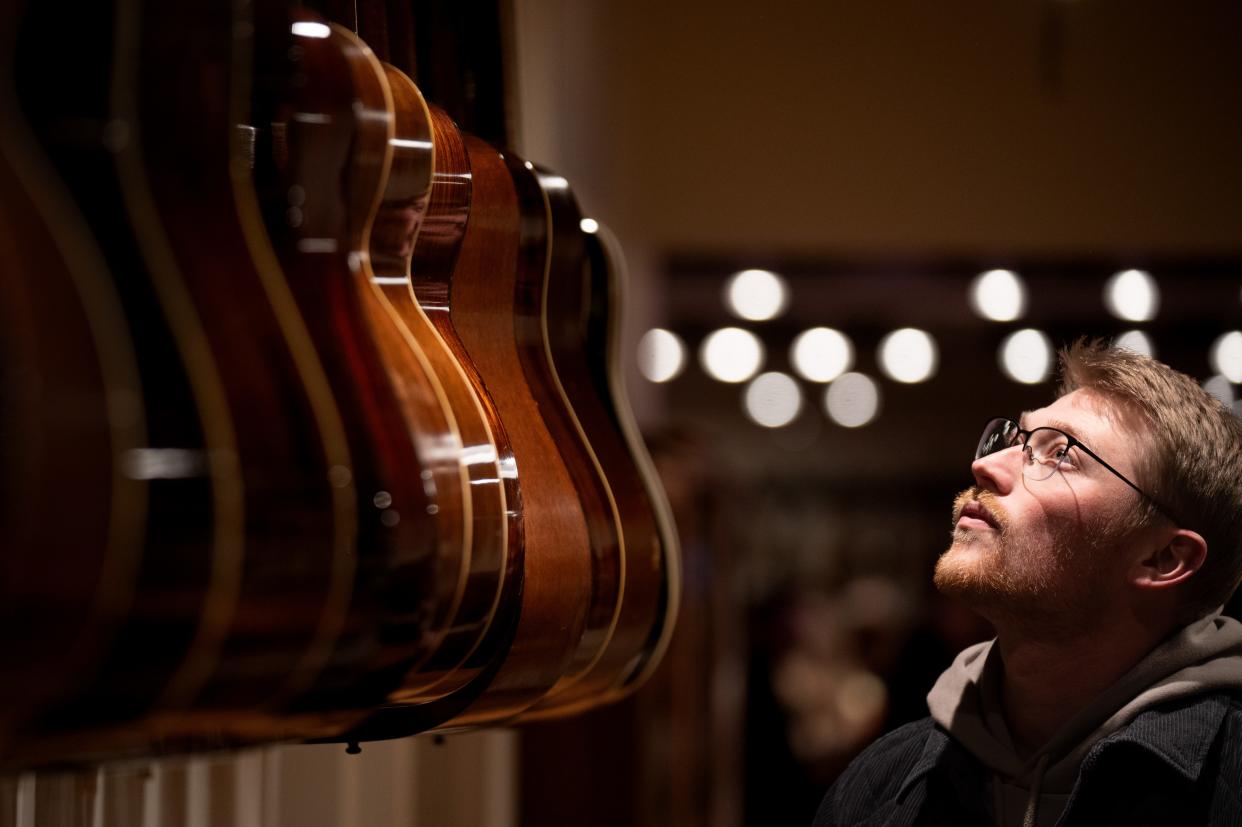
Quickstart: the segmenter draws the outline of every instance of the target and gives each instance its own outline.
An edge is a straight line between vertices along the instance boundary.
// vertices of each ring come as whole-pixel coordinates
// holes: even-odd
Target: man
[[[1081,341],[1061,354],[1062,395],[1048,407],[987,424],[972,467],[976,485],[957,496],[951,545],[936,564],[935,584],[993,622],[997,637],[963,651],[928,694],[931,716],[883,736],[856,759],[824,798],[815,825],[1062,825],[1199,824],[1242,825],[1242,624],[1219,613],[1242,576],[1242,422],[1191,379],[1150,358]]]

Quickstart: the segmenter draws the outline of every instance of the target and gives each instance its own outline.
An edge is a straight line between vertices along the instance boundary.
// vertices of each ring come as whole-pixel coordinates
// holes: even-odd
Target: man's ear
[[[1159,589],[1171,587],[1183,582],[1195,574],[1203,565],[1207,555],[1207,543],[1198,532],[1178,528],[1164,543],[1153,550],[1135,564],[1131,571],[1131,582],[1142,588]]]

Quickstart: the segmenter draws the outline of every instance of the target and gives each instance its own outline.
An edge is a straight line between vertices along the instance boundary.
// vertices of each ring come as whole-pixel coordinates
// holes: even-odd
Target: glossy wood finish
[[[581,633],[581,620],[557,615],[574,611],[571,602],[561,606],[552,601],[569,599],[570,595],[556,595],[555,584],[537,586],[526,623],[520,623],[527,574],[531,569],[526,558],[526,476],[520,483],[514,445],[495,401],[457,331],[450,308],[453,277],[466,236],[472,194],[470,161],[461,134],[444,112],[430,107],[434,173],[429,202],[419,226],[409,277],[417,303],[469,381],[494,440],[507,509],[507,559],[499,606],[481,643],[459,669],[474,675],[467,684],[437,701],[393,705],[373,711],[366,720],[334,740],[370,740],[403,737],[436,728],[502,721],[535,702],[562,675],[565,641]],[[495,267],[513,267],[502,205],[487,207],[488,224],[479,219],[473,231],[466,264],[475,274],[476,331],[486,344],[489,320],[501,326],[490,331],[492,337],[504,331],[503,309],[486,316],[486,280]],[[534,463],[548,438],[520,385],[503,384],[513,357],[500,338],[483,349],[500,378],[509,409],[522,416],[518,441]],[[560,533],[572,539],[581,525],[581,512],[558,513],[567,505],[557,504],[558,511],[545,516],[536,511],[536,541],[547,545]],[[539,466],[532,473],[535,503],[556,503],[564,478],[564,468]],[[535,560],[533,570],[540,573],[558,562],[555,548],[547,562]],[[576,583],[578,561],[567,548],[571,564],[566,584]],[[530,639],[512,660],[510,646],[519,636]],[[499,262],[489,265],[488,251],[496,249]],[[542,649],[537,636],[552,633]],[[541,660],[542,652],[553,652],[553,660]],[[501,290],[498,298],[511,301],[511,295]]]
[[[623,538],[624,589],[615,629],[590,671],[560,695],[551,696],[532,710],[532,716],[582,711],[606,700],[610,689],[633,678],[645,658],[647,645],[660,621],[664,563],[655,516],[631,451],[616,423],[615,400],[594,380],[592,362],[603,363],[604,351],[591,349],[588,332],[592,295],[581,212],[566,179],[537,167],[534,171],[548,217],[550,257],[541,294],[543,306],[542,323],[547,355],[559,390],[571,408],[606,482]]]
[[[122,473],[124,457],[145,443],[138,367],[122,306],[104,260],[80,214],[31,133],[13,95],[13,42],[22,3],[0,9],[0,396],[0,529],[4,551],[0,556],[0,661],[20,666],[20,677],[0,682],[0,757],[9,755],[8,744],[24,726],[91,674],[127,611],[145,524],[146,483]]]
[[[454,726],[504,721],[531,706],[560,679],[570,664],[585,630],[592,575],[588,531],[576,490],[523,373],[514,320],[521,227],[517,194],[501,155],[480,140],[462,137],[444,113],[431,109],[437,155],[432,207],[422,229],[412,275],[415,293],[424,309],[441,330],[450,328],[474,364],[506,427],[521,488],[524,529],[523,585],[520,613],[503,663],[477,700],[449,723]],[[446,245],[436,243],[457,234],[468,205],[468,218],[455,261]]]
[[[135,55],[119,77],[118,114],[129,123],[142,153],[121,168],[127,209],[148,268],[184,283],[198,315],[220,378],[235,437],[244,512],[244,555],[230,599],[210,604],[187,666],[158,702],[166,710],[194,706],[197,711],[260,708],[299,693],[315,679],[335,635],[353,579],[357,525],[355,501],[350,491],[330,484],[330,469],[351,465],[345,434],[322,368],[287,292],[273,296],[265,285],[281,276],[261,273],[257,262],[273,259],[270,249],[254,251],[251,244],[265,244],[254,210],[240,211],[237,199],[254,200],[247,155],[249,131],[237,128],[248,116],[252,41],[238,32],[232,9],[213,2],[164,3],[123,1],[126,12],[118,49]],[[272,732],[283,732],[283,723],[274,717]],[[201,93],[192,97],[182,92],[191,87]]]
[[[460,597],[465,517],[458,443],[416,350],[380,299],[364,268],[369,229],[389,160],[387,143],[391,135],[388,92],[368,50],[344,31],[304,17],[302,31],[285,49],[267,48],[292,64],[279,73],[293,82],[277,90],[276,110],[263,111],[273,100],[259,98],[255,123],[273,125],[257,152],[256,175],[276,251],[336,399],[349,444],[351,466],[330,469],[332,481],[353,491],[358,509],[357,570],[346,614],[339,620],[340,636],[309,696],[299,700],[299,709],[344,705],[359,707],[381,703],[411,668],[431,654]]]
[[[587,520],[592,566],[592,579],[587,626],[567,673],[549,693],[549,699],[589,675],[607,650],[618,621],[625,588],[625,549],[617,506],[603,470],[551,363],[548,329],[565,323],[549,316],[548,273],[553,264],[552,222],[548,203],[532,166],[510,152],[504,158],[516,189],[522,214],[522,242],[516,286],[514,327],[525,377],[573,480]],[[577,251],[567,249],[561,261],[580,262],[580,245]]]
[[[116,70],[124,56],[116,50],[116,9],[112,3],[88,4],[75,11],[75,26],[65,27],[61,9],[32,3],[21,23],[16,51],[16,88],[23,115],[83,218],[85,234],[74,219],[64,235],[73,245],[87,233],[106,267],[132,343],[139,392],[113,397],[109,415],[142,433],[134,445],[116,457],[119,471],[146,492],[136,517],[144,522],[142,544],[133,575],[108,586],[126,614],[103,659],[74,683],[73,692],[29,725],[40,736],[128,720],[148,709],[184,666],[186,652],[200,631],[204,608],[232,587],[242,548],[240,489],[235,462],[236,444],[221,392],[219,376],[182,283],[147,269],[125,210],[118,164],[137,150],[126,122],[116,113]],[[72,578],[73,560],[59,560],[48,570]],[[95,551],[84,545],[87,571]],[[23,747],[23,761],[36,754],[34,747]]]
[[[392,145],[393,159],[371,236],[371,262],[374,280],[423,351],[448,400],[463,443],[463,462],[468,474],[473,529],[466,588],[456,617],[432,659],[408,677],[390,700],[403,703],[423,702],[447,695],[474,680],[490,658],[470,659],[485,637],[502,603],[503,591],[520,589],[521,530],[512,532],[515,541],[510,549],[510,518],[495,431],[474,387],[479,381],[469,360],[459,360],[415,300],[410,279],[410,268],[418,232],[431,195],[434,157],[429,110],[414,83],[394,66],[383,67],[392,93],[395,130]],[[512,622],[512,614],[501,617],[501,622]],[[512,458],[504,434],[505,454]],[[513,596],[504,605],[513,605]]]
[[[607,413],[624,440],[633,466],[637,472],[657,531],[661,573],[656,621],[634,669],[624,676],[602,699],[608,701],[619,700],[644,685],[658,667],[670,643],[680,610],[683,585],[681,547],[672,507],[633,414],[626,389],[621,330],[622,313],[625,306],[626,266],[620,243],[608,228],[601,225],[596,232],[584,237],[590,299],[587,305],[585,350],[597,397],[607,403]]]

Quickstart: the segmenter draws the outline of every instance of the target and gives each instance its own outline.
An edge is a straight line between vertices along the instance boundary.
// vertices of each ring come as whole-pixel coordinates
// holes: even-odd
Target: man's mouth
[[[999,530],[999,523],[990,511],[977,500],[970,500],[964,505],[959,514],[957,525],[961,527],[974,528],[989,528],[993,530]]]

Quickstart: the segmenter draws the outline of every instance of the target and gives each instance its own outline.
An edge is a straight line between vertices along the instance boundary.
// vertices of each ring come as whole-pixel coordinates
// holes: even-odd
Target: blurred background
[[[948,541],[951,497],[972,482],[968,464],[984,421],[1044,405],[1055,396],[1055,349],[1081,336],[1116,337],[1192,375],[1232,404],[1240,373],[1242,294],[1242,8],[1220,0],[1179,4],[1146,0],[1020,0],[1004,3],[722,1],[517,2],[515,6],[517,149],[565,174],[588,213],[617,233],[627,254],[631,283],[626,317],[631,399],[675,502],[686,562],[685,603],[664,675],[639,698],[648,751],[639,763],[667,787],[625,823],[739,825],[808,824],[824,790],[854,754],[882,731],[926,714],[925,692],[959,649],[990,634],[978,617],[935,596],[930,569]],[[579,823],[579,811],[540,810],[530,796],[556,797],[556,782],[521,785],[531,823]],[[531,759],[557,752],[552,734],[532,731],[525,742],[553,744]]]
[[[241,755],[107,768],[115,783],[140,785],[168,824],[667,825],[809,824],[821,796],[850,758],[884,730],[926,714],[925,693],[959,648],[990,635],[986,624],[930,589],[931,566],[948,541],[952,495],[971,483],[968,464],[984,421],[1044,405],[1055,396],[1055,349],[1081,336],[1115,337],[1192,375],[1232,405],[1242,374],[1242,10],[1233,1],[1077,0],[810,2],[791,0],[505,0],[495,4],[415,3],[415,31],[447,55],[490,54],[490,74],[454,73],[443,59],[418,80],[431,102],[448,106],[499,94],[494,121],[462,124],[566,176],[586,213],[621,241],[629,266],[624,335],[630,398],[676,511],[685,561],[680,626],[658,675],[631,701],[569,721],[509,730],[369,744],[355,757],[336,747],[281,747]],[[151,778],[165,782],[154,804]]]

